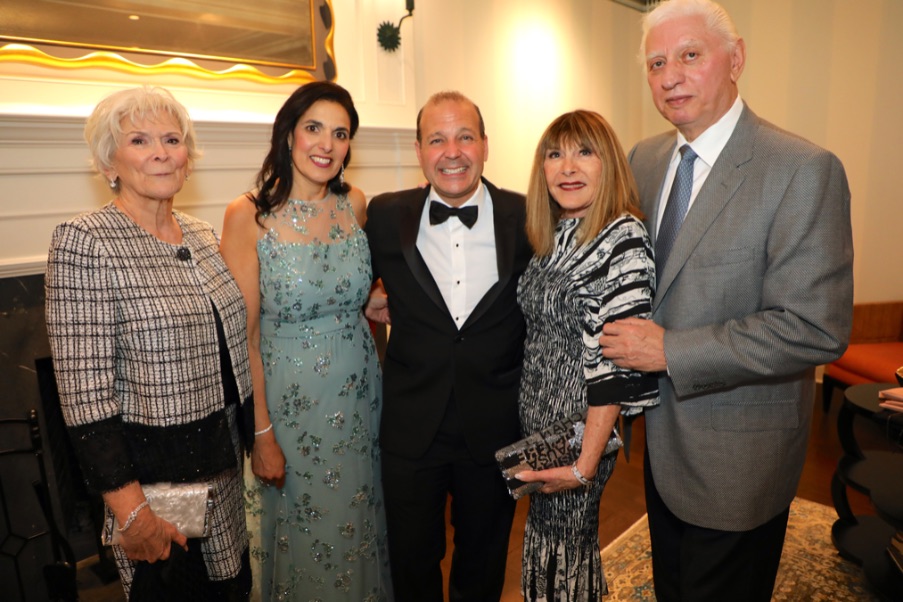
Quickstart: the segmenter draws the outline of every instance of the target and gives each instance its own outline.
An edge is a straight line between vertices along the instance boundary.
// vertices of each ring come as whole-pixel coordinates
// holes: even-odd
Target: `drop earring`
[[[342,165],[339,176],[339,181],[340,185],[344,186],[345,182],[344,177],[344,165]]]
[[[117,185],[116,179],[115,178],[109,180],[109,185],[111,189],[115,190]]]

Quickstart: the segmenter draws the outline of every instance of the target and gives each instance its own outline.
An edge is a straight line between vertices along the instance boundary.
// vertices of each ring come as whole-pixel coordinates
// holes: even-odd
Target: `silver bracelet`
[[[124,524],[118,530],[120,533],[124,532],[130,528],[136,519],[140,511],[149,505],[149,501],[145,500],[138,505],[128,516]]]
[[[260,436],[268,432],[273,429],[273,423],[271,422],[269,426],[259,431],[255,431],[254,433],[255,437]]]
[[[576,479],[584,486],[588,486],[592,484],[592,480],[586,478],[582,475],[577,467],[576,461],[571,467],[571,470]]]

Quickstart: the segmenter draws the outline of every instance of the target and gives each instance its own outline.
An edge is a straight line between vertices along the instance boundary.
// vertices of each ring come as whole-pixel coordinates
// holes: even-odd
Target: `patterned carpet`
[[[773,599],[778,602],[877,602],[878,598],[870,591],[859,567],[841,558],[831,542],[831,526],[836,518],[835,510],[827,506],[797,498],[792,503],[784,548]],[[645,515],[602,551],[604,571],[609,580],[610,595],[605,597],[605,602],[654,601],[651,568],[651,556],[647,520]]]

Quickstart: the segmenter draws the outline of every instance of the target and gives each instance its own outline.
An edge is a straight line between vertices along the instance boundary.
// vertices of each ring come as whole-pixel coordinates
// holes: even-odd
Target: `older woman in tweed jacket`
[[[242,505],[241,446],[253,443],[253,421],[245,326],[246,316],[242,295],[218,252],[218,241],[210,225],[173,209],[173,199],[189,176],[197,154],[193,129],[186,110],[164,89],[141,88],[119,91],[102,100],[88,119],[85,132],[97,170],[106,178],[116,197],[103,207],[59,225],[53,234],[46,276],[46,317],[64,416],[89,487],[99,492],[121,527],[122,539],[113,549],[127,596],[136,570],[143,562],[187,562],[193,557],[202,558],[206,573],[203,587],[216,600],[244,600],[250,589],[247,532]],[[215,505],[210,537],[191,541],[147,506],[141,485],[159,482],[207,482],[213,485]]]

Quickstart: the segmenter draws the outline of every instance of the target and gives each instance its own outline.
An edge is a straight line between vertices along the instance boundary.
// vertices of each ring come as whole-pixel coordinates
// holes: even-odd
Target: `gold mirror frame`
[[[335,80],[337,73],[333,46],[334,30],[334,16],[331,0],[310,0],[310,46],[313,60],[310,65],[293,65],[282,62],[269,62],[238,57],[211,56],[188,52],[183,53],[141,48],[125,48],[82,42],[7,35],[0,24],[0,69],[3,63],[16,63],[63,70],[84,69],[103,69],[143,76],[152,75],[181,75],[207,80],[237,79],[265,84],[301,84],[315,80]]]

